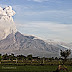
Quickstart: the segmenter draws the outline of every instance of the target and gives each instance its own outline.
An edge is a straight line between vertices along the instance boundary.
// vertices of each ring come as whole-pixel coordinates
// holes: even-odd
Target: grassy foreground
[[[32,65],[21,66],[9,65],[0,65],[0,72],[52,72],[56,70],[58,66],[52,65],[46,65],[40,66],[42,65],[38,66],[30,66]],[[72,66],[67,66],[69,71],[70,72],[72,72]],[[63,72],[63,71],[62,70],[62,72]]]

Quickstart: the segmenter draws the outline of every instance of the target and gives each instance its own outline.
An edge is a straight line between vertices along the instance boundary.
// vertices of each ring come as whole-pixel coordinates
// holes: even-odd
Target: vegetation
[[[22,66],[18,65],[0,65],[0,72],[52,72],[56,70],[58,66],[59,65],[38,65],[40,66],[32,65],[20,65]],[[70,72],[72,72],[72,66],[67,66],[69,71]],[[66,71],[61,71],[64,72]]]
[[[67,61],[67,57],[71,54],[71,50],[68,50],[62,51],[62,49],[60,53],[61,57],[65,57],[64,58],[62,62],[62,65],[59,65],[57,69],[55,69],[57,70],[53,72],[58,72],[62,71],[63,72],[63,71],[68,72],[70,71],[68,69],[66,65],[65,67],[65,62]]]
[[[71,50],[66,50],[64,51],[60,50],[61,52],[60,53],[61,57],[64,57],[63,62],[63,64],[66,62],[67,58],[71,53]]]
[[[70,72],[72,71],[72,67],[71,69],[72,65],[72,58],[67,58],[71,53],[71,51],[69,50],[62,51],[62,49],[60,53],[61,57],[59,58],[57,57],[53,58],[55,57],[49,58],[42,57],[44,58],[37,57],[33,57],[32,55],[25,56],[23,55],[19,55],[15,56],[13,53],[10,55],[6,54],[2,55],[0,53],[0,64],[1,62],[0,67],[0,71],[2,72],[3,71],[4,72],[5,69],[5,72],[9,70],[9,72],[11,71],[14,72],[15,71],[16,72],[20,71],[19,72],[23,71],[26,72],[30,72],[28,71],[33,72],[52,72],[56,70],[58,66],[59,65],[63,64],[63,68],[65,68],[65,65],[69,71]]]

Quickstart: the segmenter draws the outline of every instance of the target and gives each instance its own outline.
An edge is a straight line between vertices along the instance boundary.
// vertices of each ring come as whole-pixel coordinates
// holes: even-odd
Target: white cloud
[[[58,16],[62,17],[63,15],[63,17],[70,16],[68,17],[72,17],[72,16],[71,16],[72,12],[71,10],[47,10],[35,11],[28,11],[30,10],[26,11],[27,10],[23,11],[24,10],[21,11],[21,9],[22,7],[17,8],[19,7],[14,8],[18,10],[16,11],[20,13],[18,14],[19,16],[21,12],[22,15],[22,16],[26,15],[24,16],[30,16],[35,15],[33,16],[39,15],[43,16],[43,15],[47,17],[47,16],[50,17],[48,16],[54,17],[52,16],[56,17],[60,17]],[[29,7],[25,7],[24,9],[27,8]],[[20,9],[19,10],[19,8],[20,8]],[[29,9],[30,9],[31,8],[29,8]]]
[[[72,28],[72,24],[61,24],[53,22],[46,22],[40,21],[42,22],[39,21],[35,22],[37,21],[33,22],[28,22],[24,24],[17,24],[17,26],[24,27],[28,28],[26,27],[31,28],[46,28],[52,31],[57,31],[55,32],[62,31],[70,31]]]
[[[41,2],[45,2],[50,0],[27,0],[30,1]]]
[[[13,11],[11,6],[9,6],[4,8],[0,7],[0,40],[5,38],[10,34],[13,32],[16,33],[16,31],[17,31],[14,23],[12,15],[13,17],[15,15],[15,11]]]
[[[42,2],[52,2],[61,3],[61,1],[57,0],[26,0],[28,1],[32,1],[41,3]]]
[[[72,39],[71,40],[72,32],[72,24],[62,24],[53,22],[49,22],[37,21],[38,22],[34,21],[33,22],[29,22],[22,24],[17,24],[17,26],[19,30],[20,32],[20,30],[24,32],[23,33],[27,34],[25,33],[30,34],[32,34],[40,37],[44,39],[59,39],[63,41],[63,40],[66,41],[71,41]]]

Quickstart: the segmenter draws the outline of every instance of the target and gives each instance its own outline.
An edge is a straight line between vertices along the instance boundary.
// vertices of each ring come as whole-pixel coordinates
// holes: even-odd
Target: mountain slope
[[[17,32],[14,34],[12,33],[7,36],[6,39],[1,40],[0,43],[0,53],[14,53],[15,55],[20,54],[29,55],[27,54],[32,54],[34,56],[44,56],[48,57],[55,56],[59,56],[59,53],[60,49],[64,50],[65,48],[57,44],[49,43],[48,43],[43,40],[37,38],[33,36],[26,36],[25,34],[25,36],[19,32]]]

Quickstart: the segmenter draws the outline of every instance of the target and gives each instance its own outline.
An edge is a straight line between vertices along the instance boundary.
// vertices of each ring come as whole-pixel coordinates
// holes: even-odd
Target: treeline
[[[46,65],[58,65],[63,63],[61,62],[65,59],[64,58],[60,58],[56,57],[55,58],[53,57],[49,58],[43,57],[39,58],[41,57],[33,57],[31,54],[26,56],[22,55],[17,55],[16,57],[13,53],[9,55],[7,54],[1,55],[0,53],[0,63],[3,64],[11,64],[24,65],[43,65],[41,64]],[[72,65],[72,58],[68,58],[65,64],[68,65]]]
[[[59,57],[61,58],[55,57],[48,58],[44,57],[42,57],[36,56],[38,57],[33,57],[31,54],[26,56],[22,55],[19,55],[15,56],[12,52],[10,55],[6,54],[2,55],[0,53],[0,60],[17,60],[15,59],[20,60],[43,60],[41,59],[50,60],[63,60],[65,58]],[[68,60],[72,60],[72,58],[68,58]]]

